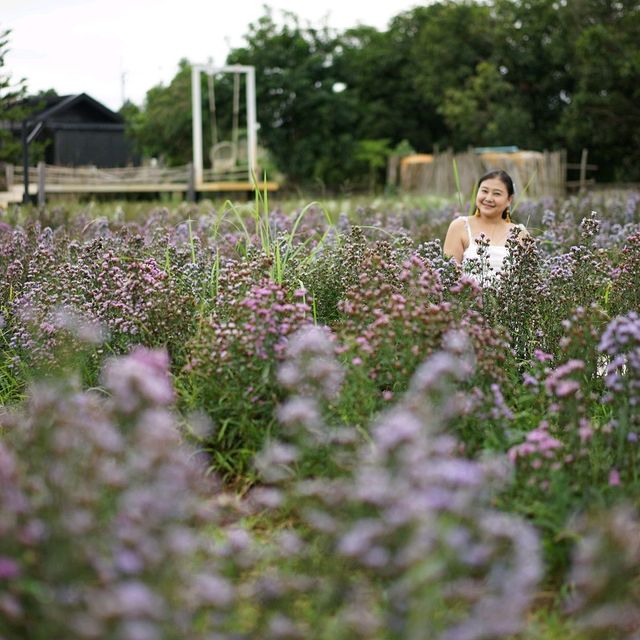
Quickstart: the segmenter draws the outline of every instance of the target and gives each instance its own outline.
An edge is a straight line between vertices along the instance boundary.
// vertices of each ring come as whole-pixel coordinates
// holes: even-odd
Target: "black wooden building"
[[[47,164],[63,166],[75,166],[120,167],[133,164],[134,160],[130,146],[125,135],[125,124],[122,116],[108,108],[85,93],[75,95],[61,96],[46,96],[38,98],[38,108],[29,115],[29,128],[41,121],[43,126],[38,136],[38,140],[46,143],[44,160]]]

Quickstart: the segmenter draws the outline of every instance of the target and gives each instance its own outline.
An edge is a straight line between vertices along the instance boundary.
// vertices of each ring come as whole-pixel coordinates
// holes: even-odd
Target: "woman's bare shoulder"
[[[462,263],[463,253],[465,249],[465,242],[463,229],[464,223],[464,219],[462,216],[458,216],[451,221],[448,228],[444,242],[443,249],[444,254],[454,258],[458,263]]]
[[[465,225],[465,221],[467,218],[467,216],[460,214],[451,221],[449,227],[450,229],[454,229],[461,228]]]

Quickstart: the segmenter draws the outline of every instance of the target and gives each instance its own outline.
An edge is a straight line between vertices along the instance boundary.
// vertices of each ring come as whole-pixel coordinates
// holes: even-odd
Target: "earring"
[[[474,216],[479,216],[479,210],[477,206],[474,213]]]
[[[504,219],[508,222],[510,222],[510,210],[508,206],[503,212],[502,217]]]

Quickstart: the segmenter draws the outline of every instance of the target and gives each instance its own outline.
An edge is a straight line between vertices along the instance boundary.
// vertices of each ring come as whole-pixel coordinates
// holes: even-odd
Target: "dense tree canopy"
[[[566,136],[567,144],[574,148],[582,146],[594,150],[604,175],[615,180],[640,180],[640,2],[636,1],[581,0],[567,5],[573,32],[573,48],[571,62],[573,85],[570,102],[560,117],[560,125]]]
[[[295,14],[269,10],[247,27],[244,45],[232,51],[226,62],[256,66],[259,141],[291,185],[326,187],[333,190],[369,186],[384,176],[384,156],[401,143],[423,152],[452,147],[515,145],[532,150],[566,148],[570,159],[578,159],[581,149],[588,148],[601,180],[640,181],[640,0],[443,0],[398,14],[382,32],[365,24],[340,32],[325,25],[303,24]],[[191,159],[191,79],[189,61],[182,60],[172,83],[151,88],[142,106],[127,105],[124,111],[131,135],[143,155],[161,157],[168,164],[183,164]],[[216,104],[222,130],[229,129],[232,98],[232,78],[216,78]],[[202,113],[210,109],[206,77],[202,77]],[[205,146],[211,143],[212,130],[205,115]],[[0,52],[6,44],[6,33],[0,39]]]
[[[8,50],[10,30],[0,30],[0,119],[6,121],[20,121],[24,116],[24,109],[21,104],[26,95],[26,83],[24,79],[15,80],[5,68],[5,58]],[[20,141],[5,128],[0,128],[0,161],[15,161],[21,152]]]
[[[284,12],[282,24],[277,24],[268,8],[265,15],[249,26],[245,47],[233,51],[228,62],[253,65],[256,69],[258,114],[262,142],[273,154],[280,169],[295,183],[335,185],[354,173],[354,150],[358,140],[352,133],[357,126],[361,108],[356,96],[347,90],[340,91],[344,77],[340,70],[341,38],[327,27],[303,26],[295,15]]]
[[[51,89],[39,92],[35,95],[29,96],[27,92],[27,83],[25,78],[15,79],[5,67],[5,58],[9,48],[9,39],[11,30],[0,30],[0,162],[6,162],[10,164],[20,164],[23,159],[23,151],[22,138],[20,134],[22,123],[26,123],[28,133],[32,131],[33,124],[29,120],[32,114],[44,108],[47,98],[56,95],[55,91]],[[38,136],[29,144],[29,158],[32,164],[44,158],[46,146],[50,143],[50,139]]]

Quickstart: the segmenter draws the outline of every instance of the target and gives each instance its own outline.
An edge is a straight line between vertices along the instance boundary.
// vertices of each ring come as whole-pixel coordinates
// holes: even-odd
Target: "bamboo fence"
[[[495,169],[503,169],[512,177],[517,194],[523,194],[528,197],[555,196],[563,196],[566,191],[566,174],[567,170],[566,155],[565,151],[541,152],[532,151],[477,153],[472,151],[461,153],[454,153],[449,150],[441,153],[412,155],[390,161],[387,175],[388,183],[399,186],[401,191],[416,194],[430,194],[450,197],[458,193],[458,185],[456,181],[456,169],[459,179],[459,186],[463,198],[470,198],[476,181],[483,174]]]

